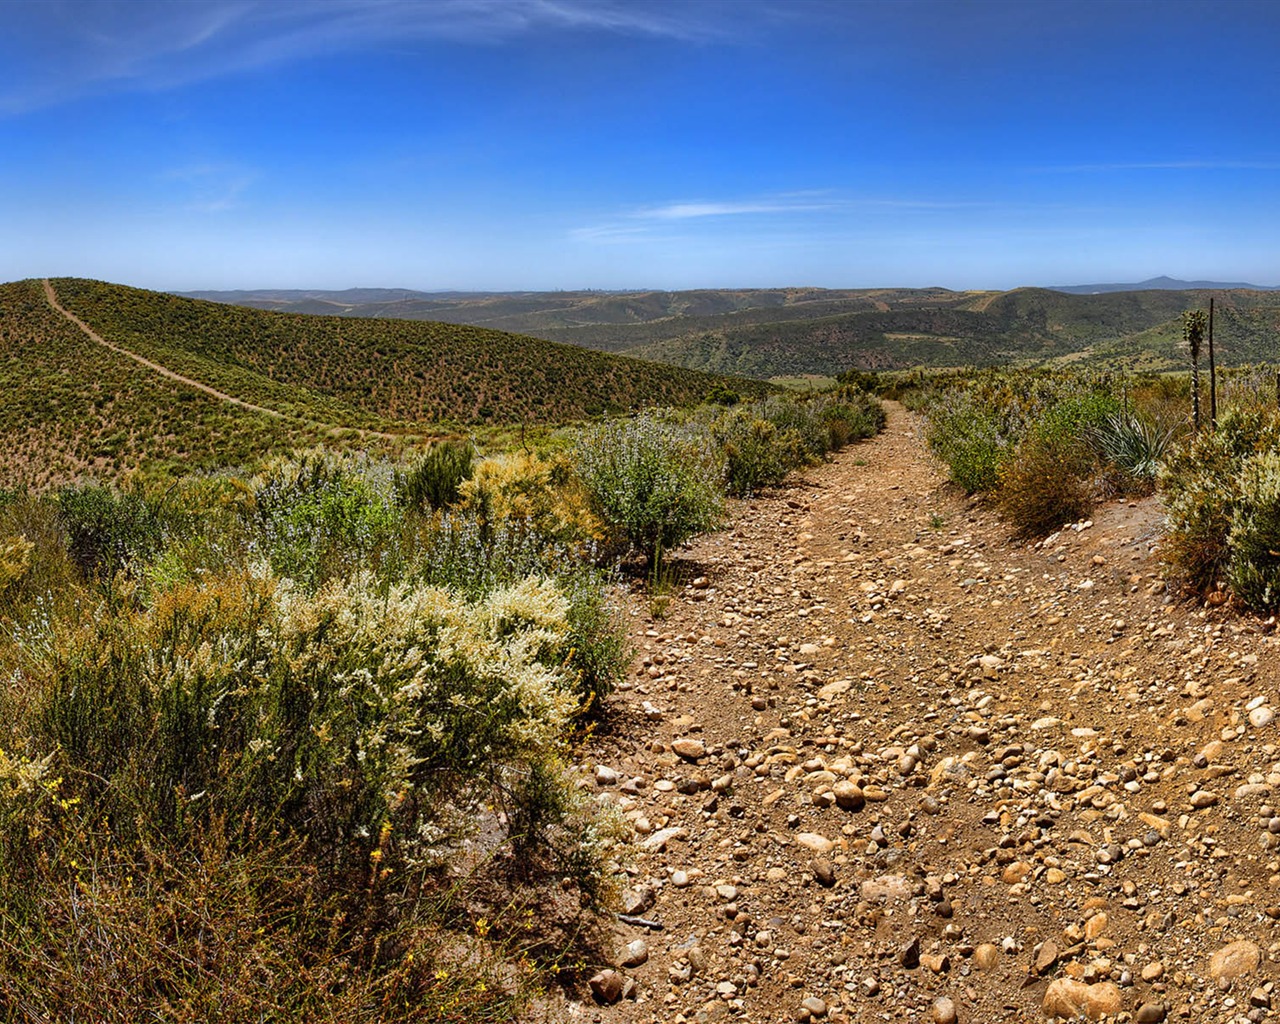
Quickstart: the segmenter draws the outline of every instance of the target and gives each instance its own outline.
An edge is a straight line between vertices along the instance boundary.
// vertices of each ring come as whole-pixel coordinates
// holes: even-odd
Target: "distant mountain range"
[[[1136,283],[1115,283],[1062,286],[1047,286],[1052,290],[1072,294],[1084,295],[1131,291],[1158,290],[1239,290],[1272,291],[1280,290],[1280,286],[1262,286],[1253,284],[1236,282],[1191,281],[1174,279],[1167,276],[1160,276]]]
[[[405,289],[279,290],[187,293],[195,297],[282,312],[470,324],[697,370],[769,380],[800,376],[832,376],[847,369],[886,370],[926,367],[1084,361],[1133,369],[1172,369],[1183,365],[1181,313],[1217,299],[1218,360],[1221,365],[1273,359],[1280,330],[1280,290],[1217,282],[1184,282],[1162,277],[1139,283],[960,292],[939,288],[818,289],[811,288],[475,293],[428,293]]]

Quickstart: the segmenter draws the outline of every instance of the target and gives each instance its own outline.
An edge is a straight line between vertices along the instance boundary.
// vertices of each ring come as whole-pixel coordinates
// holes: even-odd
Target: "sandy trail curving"
[[[90,340],[133,361],[159,375],[183,384],[221,401],[252,412],[283,420],[288,420],[320,428],[331,433],[350,431],[359,436],[391,440],[422,440],[419,435],[399,434],[354,427],[339,426],[292,416],[270,408],[251,403],[216,389],[200,381],[178,373],[154,361],[105,339],[80,318],[62,306],[50,279],[42,279],[44,293],[51,307],[77,326]]]

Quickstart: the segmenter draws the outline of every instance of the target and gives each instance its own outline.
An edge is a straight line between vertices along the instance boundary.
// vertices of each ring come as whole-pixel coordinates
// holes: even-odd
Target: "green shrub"
[[[440,510],[450,507],[458,501],[460,485],[472,476],[475,453],[474,446],[468,441],[445,441],[435,444],[408,472],[396,474],[396,490],[402,504],[417,510],[425,509]]]
[[[59,522],[66,535],[69,555],[86,579],[109,581],[121,570],[130,568],[135,561],[146,557],[157,549],[161,539],[159,525],[153,512],[141,496],[135,493],[119,493],[101,486],[87,485],[62,489],[56,496]]]
[[[723,505],[724,461],[706,432],[695,425],[678,425],[649,414],[634,419],[609,423],[583,434],[576,447],[577,470],[597,515],[639,550],[653,554],[656,566],[664,551],[719,523]]]
[[[828,450],[836,451],[855,441],[873,437],[884,428],[886,417],[883,405],[870,394],[846,388],[832,396],[824,396],[817,400],[818,413],[828,429]]]
[[[970,494],[994,489],[999,481],[1002,467],[1013,453],[1018,437],[1001,411],[988,405],[965,393],[955,393],[949,400],[930,409],[926,437],[931,450],[947,465],[951,481]]]
[[[712,432],[725,457],[725,478],[727,491],[731,494],[741,496],[754,493],[762,487],[779,484],[792,467],[782,446],[778,441],[778,431],[773,423],[755,415],[754,410],[747,409],[722,416],[713,423]]]
[[[883,407],[874,397],[847,386],[835,392],[803,397],[776,397],[721,414],[709,423],[712,436],[724,454],[726,466],[726,490],[732,495],[752,494],[761,487],[780,483],[791,470],[813,462],[851,442],[876,435],[886,422]]]
[[[1233,593],[1248,606],[1266,612],[1280,610],[1280,450],[1271,450],[1252,456],[1245,461],[1239,475],[1239,493],[1233,512],[1228,540],[1229,556],[1227,575]]]
[[[250,484],[253,501],[247,512],[254,542],[276,572],[313,588],[329,577],[380,564],[384,558],[396,555],[395,542],[403,524],[403,513],[394,500],[394,484],[390,469],[357,457],[314,451],[273,461]]]
[[[1167,533],[1161,547],[1162,557],[1172,574],[1194,592],[1205,593],[1218,583],[1231,559],[1230,534],[1240,498],[1243,466],[1251,457],[1280,450],[1280,421],[1271,413],[1231,409],[1220,418],[1217,430],[1202,432],[1171,451],[1158,475],[1160,494],[1166,509]]]
[[[1031,537],[1042,536],[1067,523],[1084,518],[1093,507],[1095,492],[1094,479],[1099,467],[1091,441],[1101,425],[1117,414],[1117,403],[1107,395],[1087,393],[1068,398],[1050,407],[1035,421],[1019,446],[1015,457],[1005,462],[1000,471],[997,504],[1002,515],[1020,536]]]

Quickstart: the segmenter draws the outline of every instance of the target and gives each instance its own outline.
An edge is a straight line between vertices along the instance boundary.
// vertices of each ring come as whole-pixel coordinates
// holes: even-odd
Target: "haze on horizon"
[[[664,0],[328,0],[191,0],[185,3],[0,0],[0,280],[53,275],[92,277],[157,289],[406,287],[428,290],[926,285],[982,289],[1175,277],[1280,284],[1275,244],[1280,208],[1280,136],[1270,129],[1280,91],[1280,6],[1267,2],[1102,2],[737,0],[675,3]]]

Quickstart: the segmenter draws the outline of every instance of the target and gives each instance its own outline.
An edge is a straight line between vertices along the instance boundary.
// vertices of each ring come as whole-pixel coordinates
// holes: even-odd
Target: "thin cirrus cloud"
[[[988,209],[997,205],[986,201],[918,199],[910,198],[849,198],[836,196],[826,192],[802,192],[745,200],[682,200],[644,207],[627,212],[601,223],[572,229],[568,235],[575,241],[593,243],[653,242],[659,240],[658,229],[664,225],[670,230],[687,221],[691,227],[702,221],[728,221],[734,218],[777,220],[788,220],[809,215],[824,215],[831,219],[872,210],[931,211]]]
[[[726,38],[728,30],[714,7],[664,2],[641,4],[612,0],[334,0],[322,4],[297,0],[200,0],[163,4],[102,3],[97,0],[48,0],[18,6],[0,51],[0,113],[20,114],[105,89],[156,92],[230,74],[336,53],[433,41],[493,45],[541,31],[602,32],[692,41]]]
[[[245,194],[258,178],[257,171],[232,164],[202,163],[173,168],[160,175],[161,182],[172,185],[180,194],[180,203],[187,210],[194,213],[215,214],[235,209],[243,205]]]

